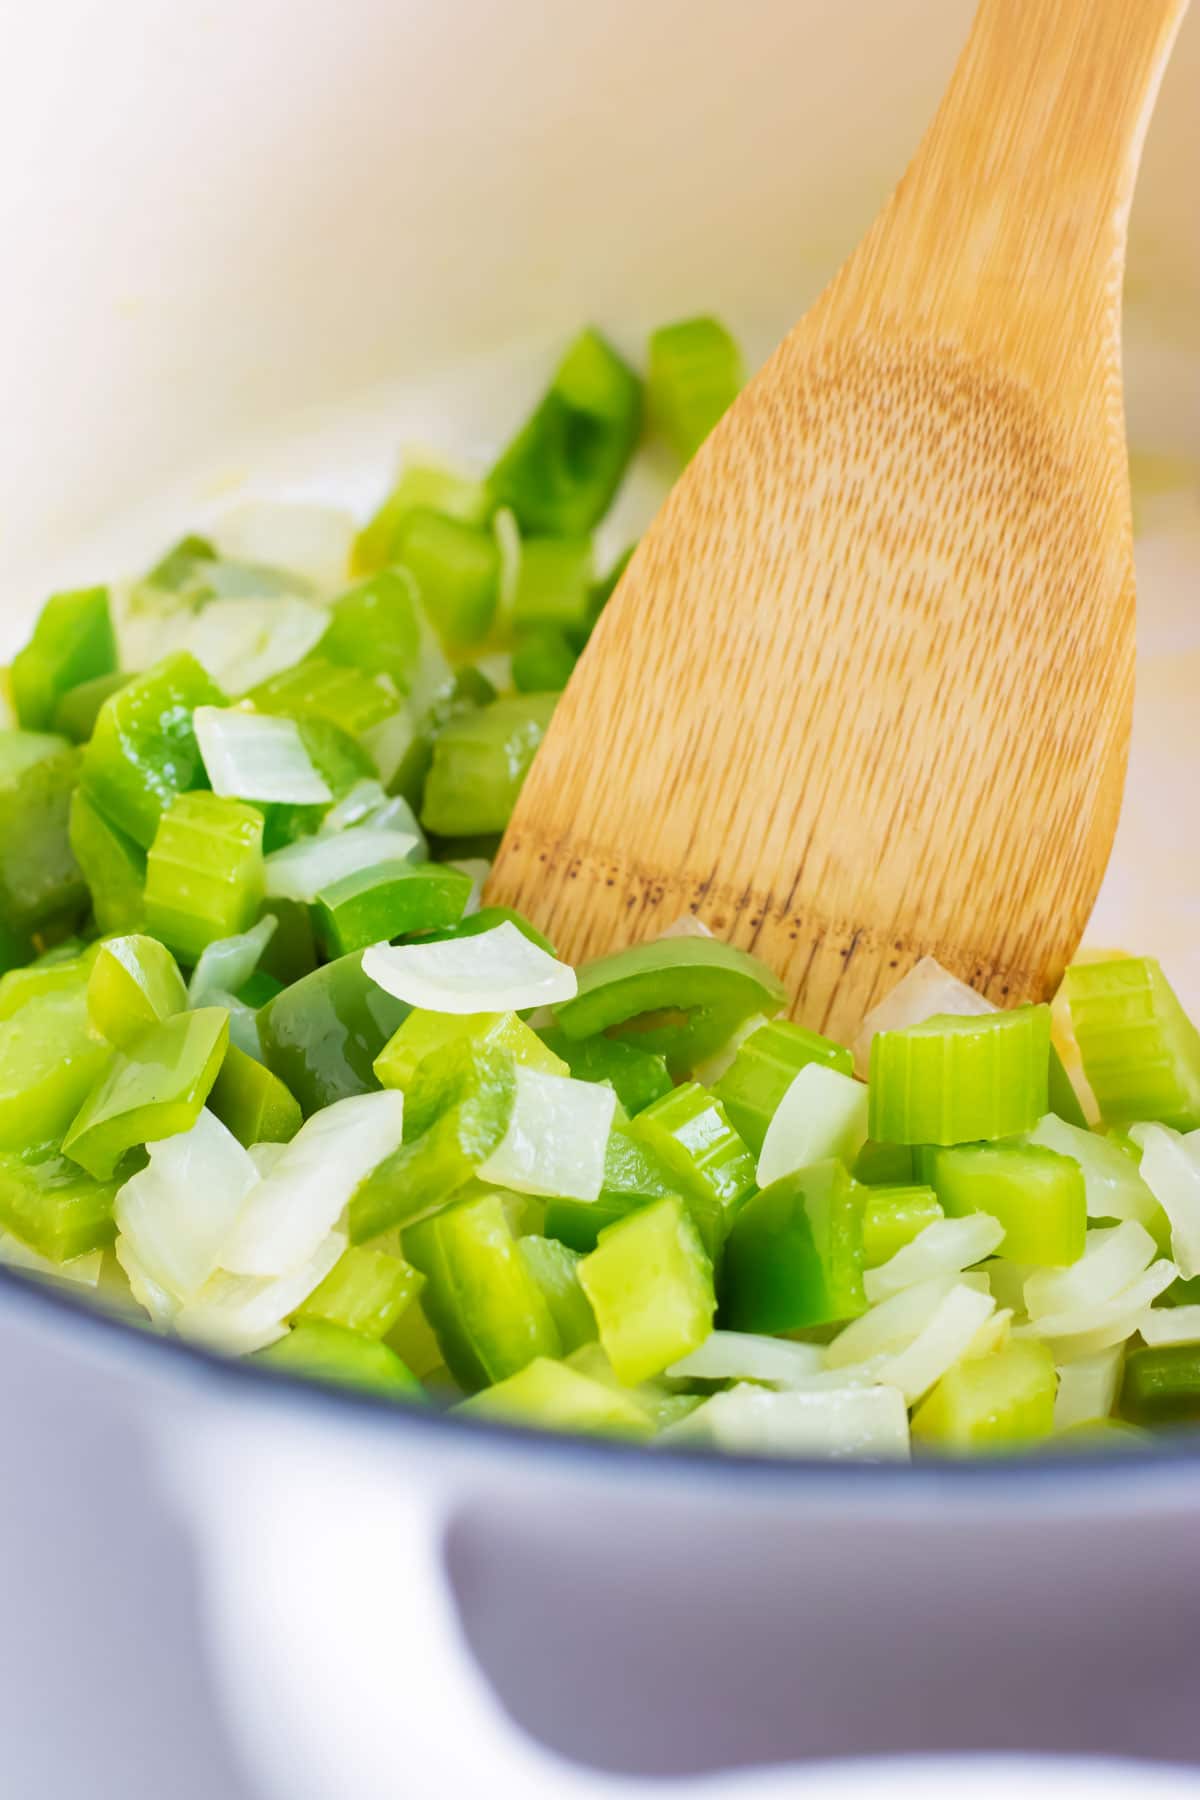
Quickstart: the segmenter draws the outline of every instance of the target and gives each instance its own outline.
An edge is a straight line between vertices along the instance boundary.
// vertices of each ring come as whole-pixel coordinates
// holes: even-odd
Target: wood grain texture
[[[984,0],[951,85],[916,159],[862,245],[700,449],[640,545],[561,701],[500,850],[487,898],[522,908],[575,960],[654,935],[687,909],[777,969],[803,1022],[849,1040],[866,1011],[915,959],[929,952],[1000,1001],[1047,994],[1076,946],[1104,873],[1119,809],[1131,717],[1134,658],[1134,585],[1120,377],[1120,303],[1126,224],[1142,138],[1186,0]]]

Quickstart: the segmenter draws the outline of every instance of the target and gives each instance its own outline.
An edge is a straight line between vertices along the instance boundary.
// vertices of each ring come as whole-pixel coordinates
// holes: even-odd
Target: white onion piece
[[[1200,1157],[1179,1132],[1161,1124],[1147,1123],[1132,1126],[1130,1136],[1142,1147],[1141,1176],[1170,1221],[1172,1257],[1183,1276],[1190,1278],[1200,1273]]]
[[[938,1015],[975,1016],[997,1010],[993,1003],[953,975],[931,956],[925,956],[915,965],[866,1016],[853,1048],[857,1067],[864,1075],[869,1067],[871,1041],[879,1031],[905,1029]]]
[[[1003,1239],[1004,1231],[998,1221],[986,1214],[973,1214],[968,1216],[934,1221],[885,1263],[864,1273],[864,1285],[868,1301],[873,1303],[916,1283],[942,1275],[956,1275],[991,1254]]]
[[[126,1276],[133,1299],[146,1313],[157,1329],[167,1333],[171,1328],[180,1304],[144,1267],[128,1239],[118,1234],[114,1247],[116,1259]]]
[[[1086,1234],[1084,1255],[1075,1263],[1063,1268],[1039,1268],[1030,1272],[1025,1283],[1025,1304],[1031,1320],[1036,1324],[1041,1317],[1083,1309],[1108,1301],[1129,1287],[1147,1269],[1157,1253],[1155,1243],[1143,1227],[1129,1220],[1115,1227],[1092,1229]]]
[[[266,896],[311,903],[321,891],[343,877],[382,863],[407,861],[418,846],[417,838],[403,831],[362,826],[350,830],[300,839],[268,855],[264,861]]]
[[[464,917],[472,916],[480,910],[483,887],[491,871],[492,862],[481,858],[465,858],[449,862],[449,866],[468,876],[472,883],[472,888],[463,912]]]
[[[379,830],[398,830],[417,839],[424,857],[426,847],[423,832],[409,802],[401,795],[388,795],[379,781],[371,778],[363,778],[355,784],[343,798],[330,807],[321,823],[319,834],[323,836],[352,828],[369,827]]]
[[[277,922],[273,914],[266,914],[248,931],[215,941],[202,950],[188,985],[188,1004],[192,1009],[226,1002],[224,997],[234,995],[253,975],[275,931]]]
[[[1147,1345],[1162,1346],[1200,1342],[1200,1305],[1193,1304],[1175,1307],[1167,1306],[1149,1309],[1142,1318],[1139,1328],[1140,1334]]]
[[[285,1322],[332,1269],[345,1251],[347,1240],[343,1232],[329,1232],[299,1266],[280,1276],[259,1278],[218,1271],[175,1316],[174,1328],[180,1336],[230,1355],[248,1355],[277,1341],[285,1332]]]
[[[656,941],[663,941],[681,938],[699,938],[711,940],[715,934],[699,918],[690,913],[685,913],[671,923],[659,933]]]
[[[1026,1308],[1024,1293],[1025,1282],[1033,1271],[1035,1265],[1022,1264],[1003,1257],[995,1257],[988,1262],[987,1271],[990,1289],[999,1306],[1010,1309],[1018,1316],[1024,1315]]]
[[[416,719],[410,702],[401,702],[391,714],[359,733],[359,743],[370,757],[382,782],[390,783],[404,760],[417,735]]]
[[[117,1190],[113,1216],[135,1259],[151,1280],[177,1300],[187,1299],[199,1289],[218,1266],[223,1243],[259,1176],[246,1150],[213,1113],[204,1108],[190,1131],[147,1145],[149,1164]]]
[[[363,972],[385,991],[415,1007],[452,1014],[507,1011],[561,1004],[575,997],[578,985],[574,970],[530,941],[507,919],[499,925],[478,935],[423,945],[391,946],[384,944],[370,947],[363,953]]]
[[[0,1263],[48,1279],[95,1289],[100,1281],[104,1252],[99,1249],[84,1253],[68,1261],[58,1262],[43,1256],[6,1231],[0,1229]]]
[[[712,1086],[724,1076],[732,1065],[742,1044],[762,1026],[769,1022],[765,1015],[753,1014],[737,1027],[728,1041],[693,1070],[693,1078],[704,1086]]]
[[[984,1321],[970,1341],[964,1354],[964,1359],[972,1359],[989,1355],[1005,1346],[1009,1340],[1014,1316],[1011,1308],[999,1309]]]
[[[704,1443],[731,1453],[800,1456],[835,1459],[908,1458],[910,1450],[907,1409],[902,1395],[892,1387],[841,1387],[820,1390],[777,1392],[761,1387],[741,1385],[710,1397],[678,1425],[661,1434],[664,1440]]]
[[[1123,1361],[1123,1348],[1119,1345],[1060,1366],[1054,1410],[1054,1429],[1058,1431],[1110,1417],[1115,1400]]]
[[[768,1126],[757,1165],[757,1181],[760,1188],[823,1159],[835,1157],[851,1162],[867,1138],[868,1087],[851,1077],[817,1062],[802,1068],[787,1089]]]
[[[974,1338],[994,1311],[995,1304],[992,1298],[964,1285],[956,1285],[943,1299],[933,1316],[914,1340],[885,1363],[880,1371],[880,1380],[899,1389],[912,1405],[967,1353]]]
[[[603,1185],[606,1151],[616,1106],[616,1093],[606,1085],[581,1081],[517,1065],[514,1105],[505,1136],[478,1170],[479,1179],[526,1194],[596,1200]]]
[[[286,1148],[286,1144],[278,1142],[264,1142],[249,1146],[248,1152],[261,1178],[271,1173],[281,1158]]]
[[[911,1343],[935,1313],[944,1298],[958,1282],[950,1275],[915,1284],[880,1302],[858,1318],[849,1322],[825,1348],[825,1366],[832,1368],[866,1362],[874,1358],[893,1354]],[[965,1277],[961,1280],[988,1292],[986,1277]]]
[[[210,536],[221,556],[235,561],[264,564],[284,572],[295,572],[325,591],[332,591],[345,584],[356,525],[352,515],[342,509],[319,503],[249,500],[228,511],[211,529]]]
[[[324,804],[332,800],[332,792],[313,764],[294,719],[250,712],[234,707],[199,706],[194,709],[193,723],[200,752],[213,793],[219,796],[267,803],[298,804]]]
[[[1133,1283],[1119,1294],[1094,1306],[1041,1317],[1036,1323],[1022,1329],[1022,1335],[1036,1335],[1051,1344],[1057,1362],[1064,1363],[1086,1357],[1124,1341],[1138,1330],[1153,1301],[1179,1276],[1176,1264],[1161,1258]]]
[[[292,1140],[270,1173],[255,1186],[220,1249],[220,1267],[237,1274],[268,1276],[284,1275],[310,1258],[338,1221],[360,1182],[402,1142],[403,1095],[393,1089],[344,1098],[310,1117]]]
[[[821,1347],[757,1334],[715,1330],[697,1349],[670,1367],[666,1373],[675,1378],[703,1380],[740,1380],[786,1387],[820,1372],[824,1367]]]
[[[224,692],[235,699],[274,676],[293,667],[313,650],[329,626],[328,613],[313,601],[287,595],[212,600],[200,611],[170,625],[174,640],[169,647],[188,650]]]
[[[1149,1230],[1160,1248],[1165,1246],[1166,1217],[1140,1172],[1137,1162],[1110,1139],[1078,1127],[1050,1114],[1041,1119],[1026,1141],[1072,1158],[1083,1171],[1088,1216],[1094,1218],[1133,1221]]]

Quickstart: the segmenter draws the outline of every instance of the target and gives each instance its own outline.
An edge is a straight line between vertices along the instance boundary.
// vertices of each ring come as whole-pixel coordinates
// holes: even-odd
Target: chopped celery
[[[99,946],[88,977],[87,998],[89,1018],[95,1032],[119,1049],[129,1048],[147,1027],[187,1008],[188,993],[178,966],[169,951],[158,941],[143,934],[111,938]]]
[[[372,1064],[410,1010],[363,975],[361,952],[331,962],[294,981],[261,1010],[257,1023],[265,1061],[296,1098],[306,1116],[342,1098],[378,1087]]]
[[[471,1030],[459,1033],[447,1032],[438,1046],[422,1057],[405,1085],[404,1136],[410,1142],[426,1133],[446,1111],[467,1096],[480,1092],[499,1081],[506,1094],[509,1090],[508,1069],[521,1066],[532,1067],[542,1074],[556,1074],[543,1065],[547,1054],[522,1021],[511,1015],[471,1015]]]
[[[881,1144],[869,1139],[861,1148],[851,1170],[856,1180],[867,1185],[889,1187],[911,1186],[915,1178],[913,1147],[906,1145]]]
[[[727,1329],[782,1334],[856,1317],[864,1312],[862,1217],[865,1191],[855,1186],[841,1161],[832,1159],[783,1178],[750,1198],[734,1222],[727,1241],[722,1276],[721,1323]]]
[[[0,729],[0,839],[4,853],[0,865],[0,929],[25,946],[20,961],[31,955],[27,934],[58,918],[78,919],[86,907],[87,893],[69,838],[67,819],[80,768],[79,752],[62,737],[48,734]]]
[[[298,1102],[275,1073],[231,1043],[228,1048],[208,1098],[208,1106],[246,1149],[255,1143],[287,1143],[300,1129],[302,1117]]]
[[[420,660],[423,634],[417,612],[417,593],[413,578],[405,569],[384,569],[342,594],[331,606],[329,625],[317,648],[317,654],[330,662],[389,677],[400,693],[408,693]]]
[[[1154,1121],[1185,1131],[1200,1127],[1200,1031],[1186,1015],[1157,961],[1151,958],[1124,958],[1108,962],[1074,965],[1066,971],[1065,986],[1074,1034],[1078,1043],[1086,1075],[1106,1123],[1120,1125],[1138,1121]]]
[[[317,938],[329,956],[343,955],[389,939],[450,926],[459,921],[473,889],[470,877],[447,865],[394,861],[378,863],[342,876],[319,892],[314,910]]]
[[[23,1156],[0,1152],[0,1225],[41,1255],[58,1264],[111,1243],[116,1232],[111,1213],[117,1183],[97,1181],[59,1154],[43,1150]]]
[[[25,967],[11,969],[0,977],[0,1020],[9,1019],[30,1001],[44,996],[76,994],[85,989],[100,946],[94,945],[83,948],[76,942],[61,955],[61,946],[44,954]]]
[[[162,813],[148,858],[144,909],[147,929],[185,959],[194,962],[209,943],[244,931],[256,920],[263,897],[262,815],[254,806],[208,793],[188,793],[176,797]]]
[[[374,1072],[382,1085],[403,1090],[410,1097],[406,1120],[406,1136],[411,1122],[420,1117],[420,1102],[415,1108],[410,1094],[418,1075],[435,1058],[440,1083],[448,1077],[447,1057],[465,1057],[474,1049],[507,1051],[517,1062],[550,1074],[566,1074],[569,1068],[514,1012],[479,1014],[447,1014],[418,1008],[410,1012],[374,1061]]]
[[[377,1338],[386,1337],[424,1286],[424,1277],[400,1255],[370,1246],[350,1246],[331,1270],[293,1315],[297,1323],[324,1322]]]
[[[1029,1135],[1029,1142],[1073,1159],[1081,1168],[1085,1184],[1088,1214],[1093,1219],[1133,1220],[1148,1230],[1164,1254],[1170,1247],[1170,1225],[1164,1211],[1140,1173],[1136,1158],[1105,1136],[1073,1126],[1059,1116],[1048,1114]]]
[[[1200,1342],[1133,1349],[1126,1358],[1120,1398],[1120,1409],[1124,1418],[1140,1424],[1166,1426],[1200,1421]]]
[[[713,1086],[732,1124],[755,1155],[761,1151],[768,1126],[796,1075],[810,1063],[819,1063],[847,1076],[853,1075],[852,1051],[817,1033],[787,1021],[776,1020],[761,1026],[742,1042],[730,1067]]]
[[[518,1249],[499,1195],[487,1194],[451,1205],[405,1233],[405,1254],[426,1277],[421,1305],[436,1335],[452,1375],[470,1392],[516,1373],[537,1356],[558,1357],[562,1346],[549,1304]]]
[[[737,342],[719,321],[711,317],[696,317],[665,326],[650,334],[646,398],[651,424],[662,433],[681,460],[687,462],[738,395],[745,379],[744,363]]]
[[[928,1186],[874,1186],[864,1197],[862,1228],[864,1269],[871,1269],[881,1266],[916,1237],[930,1224],[943,1217],[943,1210],[933,1189]]]
[[[455,1410],[459,1416],[498,1420],[546,1428],[637,1437],[653,1436],[654,1422],[637,1401],[614,1386],[596,1380],[562,1362],[538,1356],[521,1371],[461,1402]]]
[[[23,1151],[35,1145],[58,1144],[78,1109],[109,1062],[111,1052],[89,1027],[85,984],[77,982],[68,988],[35,996],[0,1025],[0,1149]]]
[[[410,512],[398,528],[394,547],[395,559],[414,578],[424,613],[450,652],[477,644],[489,634],[499,598],[500,552],[492,530],[423,507]]]
[[[671,1091],[672,1083],[664,1058],[627,1041],[611,1039],[601,1034],[583,1039],[571,1039],[559,1028],[543,1028],[538,1034],[545,1045],[576,1079],[609,1083],[615,1090],[620,1103],[631,1117]]]
[[[146,849],[153,843],[161,814],[177,795],[201,783],[203,766],[191,718],[196,705],[224,705],[224,696],[193,657],[181,650],[131,680],[101,706],[93,736],[82,757],[81,784],[95,806],[109,822]]]
[[[398,1401],[423,1401],[424,1395],[421,1385],[394,1351],[373,1337],[324,1321],[312,1320],[297,1325],[275,1343],[255,1354],[256,1363],[271,1370],[358,1390]]]
[[[602,1231],[597,1247],[578,1265],[579,1280],[593,1309],[601,1343],[620,1381],[631,1385],[657,1374],[698,1347],[710,1333],[716,1305],[711,1264],[684,1203],[675,1196],[656,1201]]]
[[[989,1354],[960,1360],[945,1373],[918,1407],[912,1421],[913,1437],[936,1449],[960,1453],[1005,1450],[1030,1444],[1049,1436],[1054,1427],[1054,1403],[1057,1380],[1052,1352],[1045,1343],[1023,1338]]]
[[[112,674],[116,667],[116,644],[111,623],[108,592],[104,586],[55,594],[42,608],[29,643],[13,659],[10,671],[11,692],[20,725],[28,730],[45,731],[52,726],[59,701],[66,692],[80,683]]]
[[[538,693],[557,692],[564,688],[574,668],[577,657],[565,634],[556,627],[541,626],[519,632],[514,644],[512,658],[512,682],[518,693]]]
[[[537,409],[502,453],[487,482],[496,504],[510,506],[524,533],[578,534],[590,531],[607,510],[635,448],[641,428],[641,385],[635,374],[597,332],[588,329],[570,347]]]
[[[597,1329],[594,1314],[579,1279],[580,1255],[555,1239],[528,1234],[518,1240],[518,1251],[546,1300],[560,1337],[563,1352],[567,1354],[596,1339]]]
[[[1084,1253],[1087,1217],[1084,1177],[1076,1161],[1036,1145],[994,1144],[983,1143],[935,1150],[931,1183],[948,1218],[976,1212],[991,1215],[1005,1228],[1001,1254],[1017,1262],[1041,1265],[1065,1265],[1077,1261]]]
[[[177,1014],[145,1030],[131,1050],[113,1053],[112,1060],[85,1098],[63,1140],[63,1152],[99,1180],[110,1179],[127,1150],[190,1130],[203,1107],[225,1056],[228,1039],[228,1015],[218,1007]]]
[[[85,744],[92,736],[100,710],[107,699],[127,684],[131,677],[127,671],[114,671],[77,684],[61,695],[56,705],[51,728],[78,744]]]
[[[629,1125],[630,1136],[652,1151],[672,1174],[694,1220],[707,1253],[714,1266],[719,1262],[727,1231],[755,1184],[754,1160],[743,1141],[730,1124],[720,1101],[708,1090],[693,1081],[680,1086],[648,1105]]]
[[[523,542],[513,605],[513,626],[518,633],[530,629],[547,628],[565,632],[582,628],[586,622],[594,576],[593,552],[590,537],[528,537]]]
[[[1030,1130],[1047,1109],[1050,1010],[1042,1004],[976,1016],[938,1015],[908,1029],[881,1031],[872,1039],[870,1081],[870,1137],[879,1141],[926,1145],[949,1145],[1004,1137]]]
[[[659,1157],[619,1127],[613,1127],[606,1147],[603,1183],[599,1196],[592,1202],[554,1197],[547,1202],[544,1227],[547,1235],[582,1253],[595,1248],[601,1231],[654,1200],[677,1194],[676,1178]]]
[[[287,715],[297,720],[316,719],[335,727],[355,739],[396,712],[402,702],[394,684],[386,675],[369,673],[358,668],[342,666],[315,655],[252,689],[248,697],[259,712]]]
[[[406,464],[397,484],[355,540],[352,563],[356,573],[371,574],[397,561],[397,538],[406,519],[414,510],[431,510],[476,526],[486,522],[494,504],[485,484],[441,464],[421,461]]]
[[[748,1017],[780,1011],[786,998],[781,984],[766,966],[751,955],[715,939],[680,937],[638,945],[585,964],[578,971],[578,997],[557,1008],[557,1023],[570,1039],[624,1031],[642,1048],[665,1056],[673,1076],[685,1076],[724,1046]]]
[[[545,734],[554,705],[553,695],[528,694],[506,697],[476,711],[451,719],[436,735],[420,816],[424,827],[443,836],[465,836],[504,830],[534,756]]]
[[[122,933],[136,931],[143,922],[146,855],[141,846],[109,821],[82,789],[77,788],[71,796],[68,824],[69,843],[88,888],[97,925],[103,932]]]

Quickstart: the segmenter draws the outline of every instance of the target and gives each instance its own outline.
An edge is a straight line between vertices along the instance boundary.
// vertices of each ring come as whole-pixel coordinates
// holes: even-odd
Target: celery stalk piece
[[[1025,1338],[989,1355],[960,1361],[945,1374],[915,1412],[911,1425],[914,1439],[942,1450],[959,1454],[1014,1449],[1048,1437],[1054,1428],[1056,1377],[1053,1357],[1047,1345]]]
[[[32,954],[27,935],[55,919],[78,919],[87,905],[86,889],[68,837],[68,814],[80,767],[79,752],[63,738],[49,734],[0,729],[0,841],[5,849],[0,864],[0,933],[10,936],[22,962]]]
[[[424,1286],[424,1276],[401,1256],[372,1246],[349,1246],[323,1281],[308,1296],[294,1314],[295,1324],[324,1322],[379,1339],[388,1335]]]
[[[50,996],[64,996],[85,991],[100,945],[94,944],[84,948],[75,940],[71,940],[68,947],[58,946],[24,967],[11,969],[0,977],[0,1021],[11,1018],[32,1000]]]
[[[74,685],[60,696],[54,710],[52,729],[79,745],[85,744],[92,736],[101,707],[108,698],[125,686],[131,678],[128,671],[114,671]]]
[[[318,941],[330,957],[345,955],[394,938],[451,926],[460,919],[473,889],[470,877],[447,865],[404,861],[379,862],[344,875],[319,891],[315,905],[315,925]]]
[[[565,687],[577,660],[577,654],[563,631],[554,626],[539,626],[520,630],[514,642],[511,667],[512,684],[519,694],[558,693]]]
[[[854,1318],[867,1308],[862,1275],[862,1216],[864,1193],[853,1184],[842,1162],[832,1159],[786,1177],[751,1197],[733,1223],[726,1246],[722,1273],[721,1322],[725,1328],[773,1334]]]
[[[218,1073],[228,1043],[228,1017],[221,1008],[209,1008],[175,1015],[147,1028],[130,1051],[115,1052],[107,1068],[84,1099],[63,1141],[64,1153],[99,1180],[109,1180],[128,1149],[189,1131],[195,1124]]]
[[[1120,1396],[1120,1410],[1123,1418],[1142,1424],[1162,1427],[1200,1421],[1200,1344],[1178,1344],[1169,1346],[1138,1348],[1130,1351],[1126,1358]]]
[[[461,1402],[454,1410],[458,1416],[498,1420],[542,1428],[644,1438],[654,1435],[653,1421],[634,1398],[563,1363],[544,1357],[535,1358],[519,1372]]]
[[[699,1347],[710,1334],[716,1305],[711,1263],[689,1214],[680,1198],[670,1197],[648,1205],[602,1232],[597,1247],[578,1265],[579,1280],[592,1307],[602,1345],[620,1381],[631,1385],[658,1373]]]
[[[764,1187],[788,1174],[831,1157],[838,1157],[850,1168],[867,1138],[869,1095],[866,1085],[822,1063],[810,1061],[791,1081],[767,1127],[757,1165],[757,1181]]]
[[[311,1320],[297,1325],[278,1341],[255,1354],[256,1365],[276,1372],[350,1388],[399,1402],[423,1401],[425,1396],[420,1383],[392,1349],[370,1336],[327,1321]]]
[[[284,715],[299,721],[317,719],[355,738],[392,716],[401,707],[401,697],[389,677],[335,664],[323,657],[313,656],[250,690],[248,697],[258,712]]]
[[[578,970],[578,998],[557,1006],[557,1023],[569,1038],[585,1038],[600,1033],[628,1033],[641,1048],[664,1055],[673,1076],[684,1077],[726,1045],[746,1019],[781,1011],[787,997],[775,975],[756,958],[720,941],[694,937],[679,937],[638,945],[586,964]],[[654,1016],[667,1014],[666,1023]]]
[[[353,571],[362,575],[384,570],[397,560],[397,537],[406,518],[412,511],[429,509],[476,526],[487,521],[494,504],[484,483],[442,463],[421,459],[407,462],[397,483],[355,541],[352,558]]]
[[[468,836],[504,831],[535,753],[545,735],[557,696],[550,694],[526,694],[502,698],[485,707],[451,719],[436,733],[420,816],[425,828],[442,836]]]
[[[332,791],[314,766],[295,721],[287,717],[258,714],[236,707],[199,706],[194,710],[193,723],[209,783],[215,795],[249,801],[302,805],[326,805],[333,801]]]
[[[592,542],[588,536],[542,536],[523,539],[513,604],[513,625],[518,633],[532,629],[578,630],[586,624],[594,573]]]
[[[756,1156],[761,1151],[769,1124],[796,1076],[809,1064],[820,1063],[848,1077],[853,1074],[853,1056],[849,1049],[789,1021],[774,1021],[759,1027],[740,1045],[732,1065],[714,1086],[732,1124]]]
[[[163,812],[147,860],[145,907],[147,929],[187,960],[194,962],[210,943],[245,931],[256,919],[263,899],[262,816],[253,806],[204,792],[179,795]]]
[[[653,1152],[674,1178],[677,1192],[684,1198],[711,1262],[717,1268],[728,1230],[755,1183],[754,1160],[745,1144],[729,1122],[719,1098],[695,1082],[687,1082],[668,1093],[641,1111],[629,1126],[629,1136]]]
[[[456,1014],[516,1010],[559,1004],[575,995],[577,983],[574,971],[529,940],[512,922],[507,920],[481,933],[468,932],[429,943],[400,946],[375,945],[363,953],[363,972],[385,991],[415,1007]]]
[[[162,812],[179,794],[197,785],[204,771],[191,717],[197,705],[224,705],[224,697],[198,662],[185,652],[178,652],[136,677],[106,701],[99,714],[93,736],[83,755],[80,783],[96,808],[116,827],[146,849],[153,843]]]
[[[521,1193],[595,1201],[603,1184],[606,1148],[617,1102],[612,1090],[518,1064],[515,1074],[515,1097],[505,1135],[479,1169],[480,1179]]]
[[[1004,1231],[1002,1253],[1016,1262],[1059,1265],[1075,1263],[1084,1253],[1087,1222],[1086,1195],[1082,1172],[1072,1159],[1035,1145],[975,1144],[939,1149],[934,1154],[932,1184],[947,1218],[960,1218],[970,1213],[985,1213],[999,1221]]]
[[[334,663],[389,677],[402,695],[410,691],[421,658],[422,630],[417,611],[418,597],[415,580],[406,569],[382,569],[341,595],[330,608],[330,623],[318,647],[318,655]]]
[[[1109,962],[1075,965],[1068,969],[1064,983],[1074,1030],[1088,1080],[1106,1123],[1119,1125],[1137,1121],[1155,1121],[1185,1132],[1200,1126],[1200,1032],[1185,1013],[1157,961],[1150,958],[1125,958]]]
[[[608,1038],[601,1034],[580,1040],[568,1038],[559,1028],[541,1028],[538,1035],[564,1071],[581,1080],[610,1083],[627,1114],[634,1117],[652,1102],[671,1092],[672,1084],[664,1058],[630,1043]]]
[[[879,1141],[926,1145],[951,1145],[1004,1137],[1030,1130],[1047,1110],[1050,1011],[1044,1004],[977,1016],[938,1015],[908,1029],[878,1032],[871,1043],[870,1136]]]
[[[495,615],[499,596],[500,552],[492,530],[428,509],[420,508],[412,510],[398,526],[394,546],[395,560],[412,576],[426,616],[446,648],[453,652],[477,644],[487,636]]]
[[[901,1187],[913,1185],[916,1180],[913,1147],[905,1145],[880,1144],[868,1139],[856,1157],[852,1170],[855,1180],[870,1186]]]
[[[676,1177],[658,1156],[619,1127],[613,1127],[606,1146],[602,1189],[595,1200],[584,1201],[555,1197],[547,1202],[544,1225],[545,1234],[584,1254],[595,1248],[601,1231],[654,1200],[675,1195],[677,1187]]]
[[[421,1303],[455,1379],[470,1392],[517,1373],[537,1356],[559,1357],[562,1346],[548,1302],[519,1251],[499,1195],[487,1194],[451,1205],[405,1232],[405,1254],[426,1277]]]
[[[597,1339],[597,1327],[592,1309],[579,1278],[580,1255],[557,1240],[535,1235],[519,1237],[518,1251],[546,1301],[559,1334],[563,1352],[568,1354]]]
[[[506,1052],[520,1064],[547,1074],[566,1075],[570,1069],[514,1011],[472,1014],[450,1014],[417,1009],[409,1013],[374,1061],[374,1072],[383,1086],[401,1089],[410,1096],[419,1075],[429,1066],[445,1081],[447,1065],[464,1058],[475,1049]],[[406,1126],[422,1116],[421,1100],[406,1113]]]
[[[285,1143],[291,1140],[301,1128],[302,1114],[297,1101],[277,1075],[231,1042],[208,1098],[209,1107],[239,1142],[246,1147],[264,1142]]]
[[[116,1234],[112,1216],[115,1182],[97,1182],[58,1153],[43,1151],[33,1154],[0,1153],[0,1226],[52,1263],[63,1263],[110,1244]]]
[[[369,1092],[378,1085],[372,1064],[410,1009],[385,992],[363,974],[360,953],[336,960],[291,983],[258,1013],[259,1034],[266,1064],[289,1088],[307,1116],[348,1095]]]
[[[1029,1142],[1073,1159],[1080,1166],[1084,1178],[1088,1214],[1091,1219],[1130,1220],[1144,1226],[1164,1253],[1170,1249],[1170,1224],[1163,1210],[1140,1173],[1137,1161],[1109,1138],[1073,1126],[1055,1115],[1046,1115],[1028,1135]]]
[[[884,1264],[928,1226],[945,1216],[932,1187],[920,1185],[874,1186],[864,1197],[862,1225],[864,1268],[869,1271]]]
[[[726,328],[713,317],[695,317],[660,328],[650,335],[646,400],[652,426],[664,436],[682,462],[688,461],[740,392],[746,377],[740,348]]]
[[[78,788],[71,794],[68,821],[69,844],[91,896],[97,926],[106,933],[125,933],[138,930],[143,922],[146,857],[140,845],[108,820],[83,790]]]
[[[569,348],[536,410],[502,453],[487,479],[495,503],[512,507],[523,533],[578,534],[590,531],[605,514],[635,449],[641,427],[642,396],[640,380],[596,330],[583,332]]]
[[[111,1051],[89,1028],[85,985],[78,983],[62,992],[48,992],[29,1001],[13,1016],[0,1024],[0,1150],[25,1151],[35,1146],[59,1143],[80,1106],[109,1063]]]
[[[29,643],[14,657],[10,672],[11,693],[20,725],[27,730],[44,731],[51,727],[60,698],[79,683],[111,674],[116,669],[116,645],[111,621],[107,588],[96,587],[57,594],[43,606]]]
[[[90,1023],[99,1035],[119,1050],[130,1049],[146,1028],[184,1010],[188,1004],[188,992],[176,962],[168,950],[154,938],[137,934],[109,939],[99,946],[87,983],[87,1004]]]

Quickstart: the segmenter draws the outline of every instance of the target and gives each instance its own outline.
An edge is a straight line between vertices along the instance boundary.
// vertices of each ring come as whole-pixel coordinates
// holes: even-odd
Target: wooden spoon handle
[[[1065,405],[1105,403],[1104,383],[1097,381],[1097,353],[1117,366],[1125,234],[1140,153],[1158,87],[1189,0],[982,0],[951,84],[912,164],[873,228],[826,297],[831,318],[843,329],[849,313],[871,327],[902,316],[907,334],[919,325],[1006,364],[1045,392],[1061,391]]]

